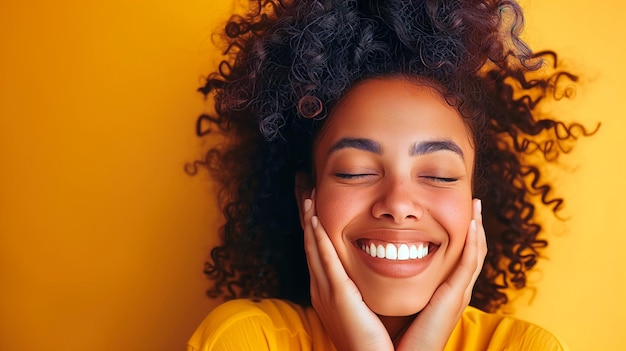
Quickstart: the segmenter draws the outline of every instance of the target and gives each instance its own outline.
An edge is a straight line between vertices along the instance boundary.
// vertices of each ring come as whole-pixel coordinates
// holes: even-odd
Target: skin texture
[[[317,138],[314,150],[316,189],[312,197],[301,202],[301,215],[305,237],[305,245],[311,278],[312,304],[339,350],[377,350],[406,349],[433,350],[442,349],[463,310],[469,303],[472,288],[480,271],[486,252],[486,246],[479,200],[472,200],[472,178],[474,150],[465,126],[458,112],[447,104],[435,89],[398,77],[381,79],[371,79],[356,85],[334,109],[327,124]],[[364,242],[407,244],[418,242],[430,242],[431,253],[423,259],[396,261],[372,257],[361,250],[358,244]],[[308,195],[300,191],[299,198],[304,199]]]

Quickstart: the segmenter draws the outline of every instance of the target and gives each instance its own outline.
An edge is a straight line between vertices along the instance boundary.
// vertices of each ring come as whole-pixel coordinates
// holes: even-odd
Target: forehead
[[[431,86],[411,81],[401,77],[370,79],[359,83],[353,87],[331,112],[328,120],[318,136],[316,144],[316,158],[328,152],[333,143],[344,137],[366,138],[378,141],[384,150],[394,148],[405,148],[417,142],[436,140],[451,140],[459,146],[473,163],[474,151],[469,130],[458,111],[447,103],[440,92]]]

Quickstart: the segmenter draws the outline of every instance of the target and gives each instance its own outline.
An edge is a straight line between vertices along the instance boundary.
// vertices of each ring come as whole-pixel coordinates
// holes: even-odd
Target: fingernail
[[[478,198],[477,204],[477,208],[480,214],[482,214],[482,201],[479,199]]]
[[[472,231],[476,232],[477,228],[476,227],[476,221],[472,219],[470,223],[470,228],[471,226]]]
[[[304,208],[305,212],[307,212],[311,209],[312,205],[312,200],[310,199],[305,199],[304,202]]]
[[[316,229],[319,223],[319,221],[317,217],[318,216],[313,216],[311,219],[311,223],[314,229]]]
[[[311,194],[311,199],[315,199],[315,192],[316,192],[314,187]]]

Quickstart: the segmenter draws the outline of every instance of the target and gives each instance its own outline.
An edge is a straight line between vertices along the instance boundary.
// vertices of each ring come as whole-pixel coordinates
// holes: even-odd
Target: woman
[[[506,288],[524,288],[526,275],[547,242],[539,237],[541,227],[534,217],[536,197],[556,213],[563,201],[550,195],[551,185],[541,180],[537,157],[526,157],[536,151],[550,162],[586,129],[540,115],[535,106],[544,98],[559,98],[569,90],[563,86],[577,78],[546,64],[557,57],[552,53],[533,54],[519,38],[523,20],[519,5],[510,1],[303,1],[256,1],[247,17],[233,16],[226,26],[227,57],[201,90],[215,100],[215,116],[200,116],[198,134],[208,133],[204,123],[215,125],[226,135],[225,142],[210,150],[203,164],[209,167],[220,185],[219,198],[226,220],[221,230],[222,244],[213,250],[205,271],[216,283],[209,295],[254,299],[229,301],[213,311],[190,340],[189,350],[253,349],[372,350],[564,349],[557,339],[540,327],[491,313],[507,301]]]

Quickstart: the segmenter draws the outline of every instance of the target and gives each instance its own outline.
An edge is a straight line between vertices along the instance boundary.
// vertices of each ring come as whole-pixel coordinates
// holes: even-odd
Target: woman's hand
[[[338,350],[393,350],[394,346],[388,333],[381,321],[364,303],[360,292],[354,283],[347,275],[327,234],[315,215],[314,205],[313,200],[309,199],[304,201],[305,239],[305,248],[311,279],[311,296],[312,304],[330,337]],[[398,350],[443,350],[464,309],[468,306],[474,285],[482,268],[487,249],[484,229],[482,223],[480,200],[474,200],[474,213],[466,238],[464,250],[457,266],[448,278],[437,289],[427,305],[415,318],[399,341]]]
[[[469,304],[474,285],[482,268],[487,249],[485,233],[482,222],[481,207],[481,201],[477,199],[473,201],[474,210],[473,217],[466,238],[464,249],[458,265],[446,281],[440,285],[426,306],[408,328],[398,346],[398,350],[426,350],[431,351],[443,349],[463,311]]]
[[[311,302],[323,325],[338,350],[343,351],[353,350],[364,351],[370,350],[381,351],[393,350],[393,344],[384,326],[378,317],[366,305],[357,287],[347,274],[330,239],[315,214],[314,193],[311,198],[304,201],[304,222],[305,248],[310,276]]]

